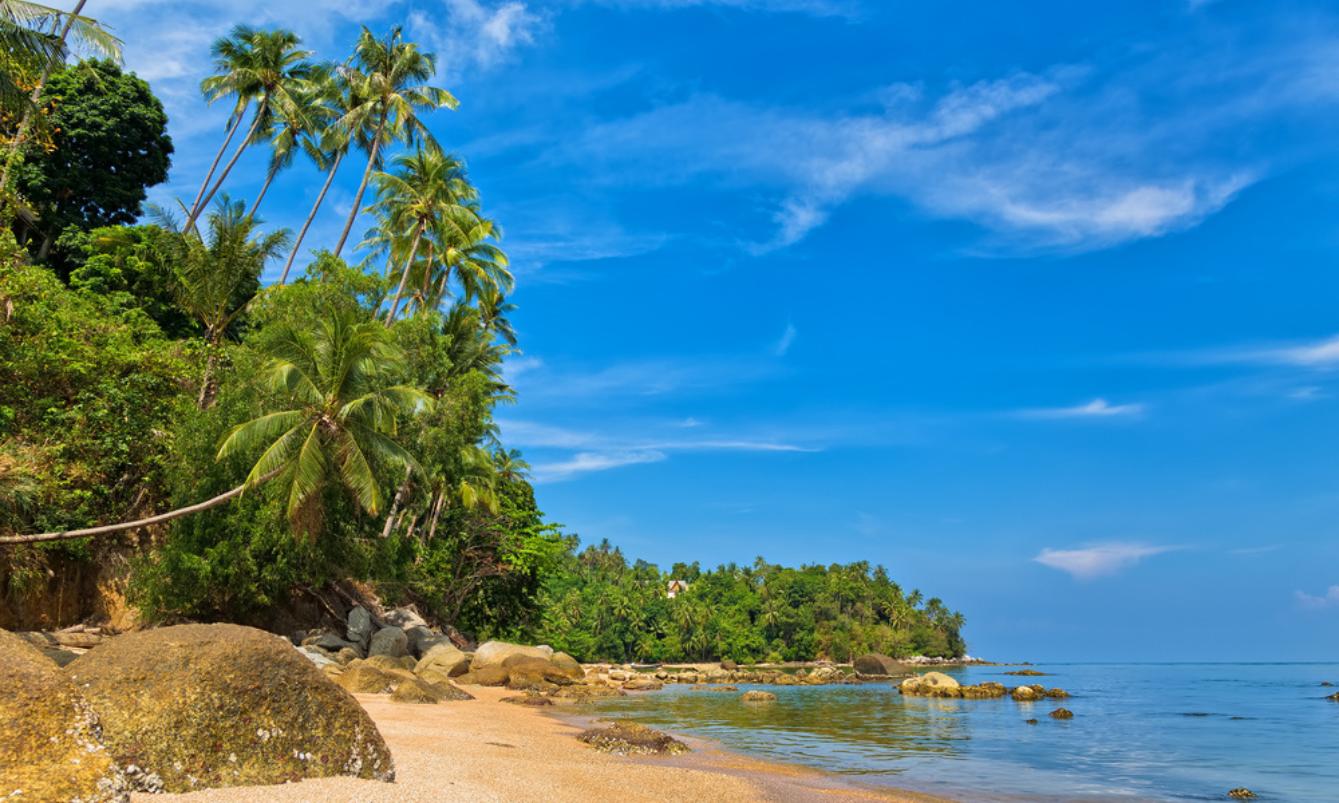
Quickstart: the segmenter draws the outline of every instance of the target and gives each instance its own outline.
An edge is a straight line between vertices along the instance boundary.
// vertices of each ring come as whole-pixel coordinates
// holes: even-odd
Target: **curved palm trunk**
[[[254,217],[259,207],[278,172],[278,169],[271,169],[268,173],[259,193],[248,213],[248,217]]]
[[[290,270],[308,231],[331,186],[344,155],[345,151],[340,151],[336,156],[328,172],[326,180],[305,222],[298,235],[279,281],[281,286],[285,283]]]
[[[187,233],[193,229],[198,219],[220,188],[243,153],[249,145],[263,120],[267,105],[267,99],[263,99],[257,108],[254,120],[244,139],[239,145],[212,188],[193,211],[191,216],[182,232]]]
[[[189,214],[195,214],[205,193],[208,189],[220,163],[231,143],[245,116],[245,104],[236,110],[234,119],[230,124],[224,141],[216,154],[189,210]]]
[[[413,242],[400,279],[395,298],[386,319],[386,326],[390,326],[394,320],[399,308],[410,271],[420,243],[425,226],[424,222],[420,222],[417,228]]]
[[[199,503],[147,518],[115,524],[74,530],[25,535],[0,537],[0,544],[20,544],[74,539],[115,533],[159,524],[216,507],[240,495],[250,486],[246,482],[232,489],[212,498]],[[282,469],[278,469],[261,478],[256,484],[264,483],[278,475]]]
[[[383,110],[375,133],[367,164],[349,216],[334,252],[334,257],[339,257],[360,211],[361,203],[367,187],[380,150],[382,137],[387,117]]]
[[[429,292],[432,286],[431,275],[431,270],[435,254],[435,242],[430,240],[423,281],[422,285],[416,295],[420,310],[426,309],[428,304]]]
[[[399,508],[404,502],[410,490],[410,480],[412,476],[412,467],[406,467],[405,478],[398,488],[394,497],[383,528],[382,539],[388,538],[397,523]]]
[[[7,191],[11,172],[16,163],[20,149],[31,128],[33,120],[33,111],[40,100],[41,94],[59,55],[63,50],[74,22],[86,4],[86,0],[79,0],[76,6],[66,17],[59,36],[59,47],[47,61],[30,96],[30,106],[26,109],[20,124],[11,142],[10,149],[0,181],[0,192]]]

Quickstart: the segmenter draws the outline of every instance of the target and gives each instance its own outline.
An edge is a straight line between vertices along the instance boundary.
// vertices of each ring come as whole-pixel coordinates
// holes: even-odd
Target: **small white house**
[[[671,599],[675,598],[680,593],[685,592],[688,588],[688,582],[684,580],[670,579],[667,585],[667,597]]]

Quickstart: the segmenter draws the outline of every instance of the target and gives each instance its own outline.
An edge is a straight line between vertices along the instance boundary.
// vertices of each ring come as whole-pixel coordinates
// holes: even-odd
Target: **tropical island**
[[[20,0],[2,0],[0,27],[9,45],[0,66],[4,153],[0,277],[0,629],[3,688],[0,795],[31,799],[122,799],[130,792],[178,792],[344,774],[388,782],[404,764],[376,731],[414,720],[396,705],[499,702],[495,686],[521,692],[525,706],[627,694],[677,683],[825,684],[900,673],[898,660],[952,662],[964,658],[963,617],[868,564],[813,566],[676,564],[667,571],[626,557],[606,540],[588,547],[540,511],[522,454],[502,442],[493,411],[514,398],[503,368],[521,346],[510,321],[513,280],[500,231],[459,155],[444,149],[426,123],[458,102],[434,83],[435,58],[397,29],[361,32],[350,52],[317,56],[290,31],[239,26],[216,41],[201,103],[226,105],[229,122],[195,197],[172,208],[146,207],[146,190],[166,180],[174,152],[165,110],[148,83],[119,66],[120,42],[92,18]],[[266,194],[297,160],[309,160],[325,177],[298,233],[265,224]],[[361,177],[336,239],[320,242],[312,224],[334,216],[327,193],[341,170]],[[228,191],[244,152],[266,151],[268,167],[258,196],[246,200]],[[628,766],[617,777],[648,773],[660,788],[704,792],[720,779]],[[587,738],[588,743],[643,753],[639,730]],[[76,771],[59,770],[66,741],[99,757]],[[586,749],[550,723],[544,750]],[[678,752],[681,742],[653,734],[654,752]],[[433,727],[463,729],[451,713]],[[757,791],[737,781],[736,800]]]

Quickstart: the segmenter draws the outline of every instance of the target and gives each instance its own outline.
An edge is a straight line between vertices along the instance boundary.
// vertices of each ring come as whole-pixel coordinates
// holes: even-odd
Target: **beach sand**
[[[694,752],[671,758],[629,758],[598,753],[574,739],[579,726],[540,710],[499,702],[514,692],[497,689],[469,687],[477,700],[426,705],[392,703],[384,695],[356,695],[384,736],[396,763],[397,782],[390,784],[347,778],[326,778],[276,786],[227,788],[180,795],[135,795],[135,803],[217,803],[242,801],[343,803],[427,801],[656,801],[679,800],[736,801],[897,801],[924,803],[941,799],[912,793],[857,788],[814,770],[759,761],[725,751],[709,743],[689,740]]]

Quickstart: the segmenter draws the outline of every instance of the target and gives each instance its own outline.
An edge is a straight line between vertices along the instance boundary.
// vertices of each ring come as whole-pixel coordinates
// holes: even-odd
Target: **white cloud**
[[[1339,367],[1339,335],[1333,335],[1311,340],[1271,343],[1203,350],[1170,355],[1171,360],[1199,364],[1232,364],[1298,368],[1314,370],[1328,370]]]
[[[1046,566],[1069,574],[1077,579],[1086,580],[1113,574],[1136,564],[1145,558],[1173,551],[1177,547],[1159,546],[1114,542],[1076,549],[1064,550],[1044,548],[1033,560]]]
[[[1044,419],[1068,419],[1137,417],[1146,411],[1145,405],[1136,403],[1113,405],[1103,398],[1097,398],[1089,402],[1069,407],[1049,408],[1037,408],[1020,411],[1016,414],[1022,418]]]
[[[798,331],[793,323],[788,322],[786,327],[781,336],[775,344],[773,348],[773,353],[780,358],[786,356],[793,345],[798,335]]]
[[[438,55],[438,69],[444,75],[456,79],[473,70],[487,70],[512,59],[519,50],[534,43],[536,36],[545,24],[545,18],[517,0],[489,4],[480,0],[441,0],[439,13],[418,9],[409,14],[409,28],[415,36],[422,37]]]
[[[1299,605],[1305,609],[1316,610],[1332,607],[1339,607],[1339,585],[1330,586],[1321,596],[1312,595],[1299,590],[1294,593]]]
[[[587,473],[604,471],[631,465],[653,463],[662,461],[667,458],[664,453],[653,451],[636,451],[632,452],[580,452],[568,459],[556,462],[536,464],[532,469],[534,480],[538,483],[550,483],[574,478]]]

